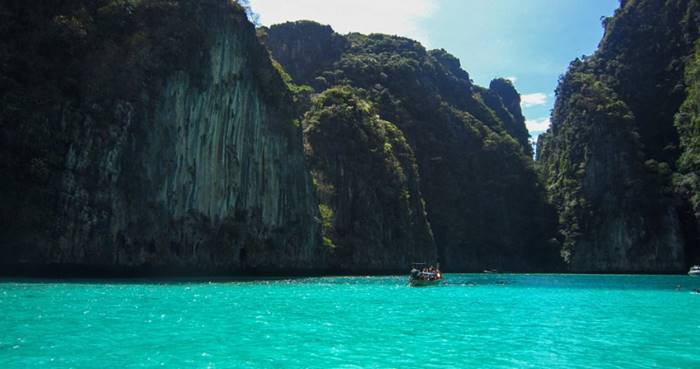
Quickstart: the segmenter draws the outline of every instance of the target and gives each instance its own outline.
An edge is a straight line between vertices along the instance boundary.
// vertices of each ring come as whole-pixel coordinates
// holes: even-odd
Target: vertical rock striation
[[[119,91],[118,84],[134,82],[114,80],[114,74],[107,73],[108,80],[88,80],[75,99],[65,98],[54,128],[61,127],[66,149],[60,170],[51,171],[57,202],[45,205],[55,215],[50,218],[55,226],[40,237],[20,232],[4,232],[2,246],[3,262],[18,265],[75,265],[102,270],[159,270],[210,273],[278,272],[309,272],[319,267],[319,228],[313,187],[305,165],[300,127],[294,122],[291,97],[263,47],[257,41],[254,28],[237,5],[221,0],[158,2],[127,6],[124,21],[134,22],[133,27],[103,42],[95,41],[97,49],[84,51],[81,62],[87,71],[81,77],[87,79],[97,67],[87,62],[104,57],[107,51],[147,59],[126,67],[125,78],[147,77],[126,97],[116,93],[99,100],[88,94],[91,90]],[[160,31],[168,42],[185,23],[188,27],[181,36],[192,43],[173,40],[175,47],[159,55],[163,42],[131,47],[142,40],[159,40]],[[80,19],[80,12],[107,12],[103,7],[95,9],[86,6],[53,17],[53,21],[64,18]],[[106,23],[87,24],[88,32],[108,32]]]
[[[686,270],[689,256],[697,247],[697,223],[688,199],[693,193],[693,170],[678,164],[680,151],[677,127],[683,125],[676,116],[684,99],[689,95],[683,75],[694,50],[700,24],[700,2],[694,1],[623,0],[614,16],[604,20],[605,34],[597,52],[593,56],[572,62],[557,89],[557,101],[553,112],[551,129],[539,138],[537,158],[547,179],[550,196],[559,210],[562,233],[565,239],[562,252],[572,271],[603,272],[676,272]],[[692,146],[683,138],[681,148],[686,150]]]
[[[695,47],[695,51],[686,65],[685,74],[685,81],[687,88],[687,96],[675,117],[675,125],[679,134],[682,153],[678,160],[678,172],[674,177],[674,188],[679,197],[683,200],[679,208],[686,244],[686,251],[689,264],[695,265],[700,264],[700,40],[698,40]]]

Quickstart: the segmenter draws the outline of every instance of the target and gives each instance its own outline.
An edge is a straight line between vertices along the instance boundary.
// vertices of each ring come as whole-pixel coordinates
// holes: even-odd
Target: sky
[[[501,77],[510,79],[521,94],[522,108],[530,134],[534,139],[549,126],[549,117],[554,101],[554,92],[559,76],[565,72],[571,60],[594,52],[603,34],[600,17],[612,15],[620,0],[250,0],[253,11],[259,14],[261,24],[267,25],[296,20],[307,19],[331,25],[336,32],[384,33],[416,39],[429,49],[442,48],[459,58],[463,69],[467,71],[476,84],[487,87],[492,78]]]

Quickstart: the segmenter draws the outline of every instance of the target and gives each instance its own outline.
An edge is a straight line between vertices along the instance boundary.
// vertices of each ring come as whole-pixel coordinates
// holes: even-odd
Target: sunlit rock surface
[[[304,160],[300,127],[292,119],[291,99],[282,80],[272,66],[266,52],[256,39],[254,29],[241,10],[222,1],[208,1],[196,6],[204,20],[199,22],[202,42],[182,51],[187,60],[199,61],[170,73],[154,86],[144,86],[144,91],[132,91],[138,98],[133,101],[117,99],[94,104],[90,109],[65,109],[60,122],[69,138],[64,164],[58,180],[56,222],[51,237],[34,239],[25,235],[14,235],[20,242],[3,244],[3,262],[36,266],[52,264],[102,270],[156,270],[209,273],[306,272],[317,269],[319,230],[314,192]],[[178,21],[190,22],[182,12]],[[171,60],[155,60],[166,65]]]

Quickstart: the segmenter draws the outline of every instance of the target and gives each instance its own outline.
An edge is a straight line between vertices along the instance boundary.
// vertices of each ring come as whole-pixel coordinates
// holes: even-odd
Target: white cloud
[[[543,105],[547,103],[547,95],[543,93],[533,93],[531,94],[526,94],[521,96],[521,106],[525,107],[525,108],[534,106]]]
[[[513,76],[508,76],[510,77],[505,77],[505,79],[511,81],[514,85],[517,80],[517,77]]]
[[[539,132],[546,131],[549,127],[551,123],[550,118],[546,117],[542,118],[530,120],[530,119],[526,120],[526,124],[527,128],[530,132]]]
[[[429,44],[428,33],[421,22],[432,15],[437,9],[440,0],[306,0],[250,0],[252,10],[260,15],[260,22],[265,25],[269,25],[296,20],[311,20],[331,25],[336,32],[343,33],[354,32],[367,33],[382,33],[407,37],[418,40],[425,45]]]

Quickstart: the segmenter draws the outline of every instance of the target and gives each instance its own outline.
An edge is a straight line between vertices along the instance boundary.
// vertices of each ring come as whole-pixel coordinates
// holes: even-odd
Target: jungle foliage
[[[559,266],[556,233],[556,218],[546,199],[542,183],[534,169],[528,133],[519,107],[520,97],[509,81],[496,78],[488,89],[474,85],[467,72],[461,69],[459,60],[444,50],[427,50],[417,42],[406,38],[377,34],[365,35],[354,33],[343,36],[334,33],[330,27],[306,21],[276,25],[264,30],[264,40],[274,58],[284,67],[295,83],[309,85],[327,101],[341,91],[353,91],[352,95],[367,103],[377,120],[386,122],[397,129],[414,154],[418,175],[418,190],[409,192],[410,196],[420,195],[425,205],[440,259],[448,270],[480,270],[494,268],[514,270],[555,269]],[[335,113],[340,121],[347,120],[343,109],[324,110],[330,122]],[[386,211],[386,204],[375,202],[375,208],[365,210],[369,213]],[[400,193],[395,181],[376,182],[379,187],[393,186]],[[341,139],[332,135],[341,133],[328,131],[326,141]],[[396,149],[404,146],[389,141],[386,147]],[[336,219],[343,217],[343,209],[335,209]],[[321,160],[312,152],[310,161]],[[345,131],[341,138],[355,137]],[[311,111],[317,114],[319,107],[315,104]]]
[[[698,103],[697,42],[700,24],[700,2],[693,0],[624,0],[613,16],[603,20],[605,34],[595,54],[574,60],[560,80],[550,130],[541,136],[537,146],[537,159],[547,185],[549,195],[559,212],[561,232],[565,239],[563,252],[570,263],[572,255],[592,255],[591,245],[614,244],[610,248],[626,249],[633,257],[663,259],[663,252],[649,250],[663,234],[682,239],[690,262],[697,257],[698,203]],[[610,223],[623,224],[626,233],[643,235],[624,240],[610,233],[608,227]],[[666,219],[675,219],[676,215],[681,223],[679,229],[670,229]]]

